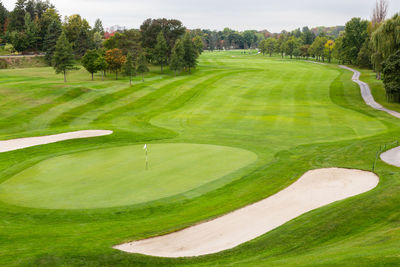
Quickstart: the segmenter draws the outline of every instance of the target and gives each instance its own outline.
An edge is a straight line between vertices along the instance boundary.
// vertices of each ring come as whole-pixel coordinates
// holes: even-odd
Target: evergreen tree
[[[102,22],[100,19],[96,19],[95,24],[93,30],[94,33],[97,32],[101,35],[102,38],[104,35],[104,30]]]
[[[82,57],[81,62],[84,68],[90,73],[91,73],[92,80],[93,82],[94,76],[94,72],[95,74],[98,70],[97,66],[96,61],[99,57],[99,54],[97,50],[88,50],[84,56]]]
[[[4,35],[6,30],[6,26],[8,19],[8,11],[4,6],[0,0],[0,37],[1,39]]]
[[[165,39],[164,35],[162,31],[160,31],[157,37],[157,43],[155,46],[153,55],[156,63],[160,65],[161,67],[161,73],[163,73],[163,66],[168,64],[168,54],[169,50],[168,45]]]
[[[184,65],[184,49],[182,41],[179,39],[177,39],[175,44],[172,50],[171,58],[170,63],[170,69],[174,71],[176,76],[177,71],[179,71],[179,72],[183,69]]]
[[[74,51],[76,56],[81,57],[86,53],[86,51],[90,49],[93,45],[92,40],[90,36],[89,31],[83,28],[82,28],[79,33],[75,42]]]
[[[130,80],[130,85],[132,85],[132,76],[136,75],[136,68],[135,61],[132,55],[132,53],[128,53],[127,58],[126,56],[126,61],[123,67],[124,74],[128,76],[129,76]]]
[[[48,27],[44,42],[44,47],[46,50],[45,57],[46,61],[50,64],[54,53],[58,38],[59,38],[62,32],[61,25],[60,21],[55,20],[54,19]]]
[[[36,50],[38,49],[38,40],[40,39],[38,35],[38,29],[35,23],[32,21],[30,13],[27,12],[25,16],[25,25],[26,43],[27,49],[31,49]]]
[[[18,31],[20,32],[24,30],[25,22],[25,1],[27,0],[18,0],[16,3],[15,7],[11,13],[10,12],[8,29],[10,32],[14,31]]]
[[[184,65],[189,71],[190,74],[191,72],[191,68],[195,68],[197,64],[197,54],[192,41],[190,37],[189,33],[186,33],[183,39],[184,55]]]
[[[64,77],[64,82],[67,82],[66,75],[67,71],[77,69],[75,66],[74,62],[74,58],[71,45],[68,41],[66,36],[64,32],[62,32],[56,44],[56,45],[53,57],[53,66],[57,74],[59,73],[63,73]]]
[[[61,21],[60,16],[54,8],[48,8],[42,15],[38,22],[38,28],[39,32],[38,36],[39,40],[39,44],[38,46],[41,51],[46,51],[49,47],[45,45],[46,37],[49,32],[48,32],[50,24],[52,24],[54,20],[57,24],[61,26]],[[57,36],[55,40],[54,45],[55,47],[55,43],[61,33],[62,32],[57,29]],[[53,29],[55,29],[54,26],[53,24]]]
[[[148,72],[149,70],[148,66],[147,65],[147,60],[145,55],[142,51],[139,56],[138,58],[137,67],[137,73],[141,74],[142,78],[142,82],[144,82],[144,73]]]
[[[103,41],[101,34],[99,32],[95,32],[93,35],[93,39],[92,42],[95,49],[99,49],[100,48],[102,44],[102,39]]]

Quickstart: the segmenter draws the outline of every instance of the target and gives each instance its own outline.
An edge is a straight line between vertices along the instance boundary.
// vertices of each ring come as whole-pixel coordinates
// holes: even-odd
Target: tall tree
[[[122,50],[124,55],[128,54],[130,52],[132,53],[134,57],[138,57],[139,54],[141,50],[141,35],[139,31],[134,29],[130,29],[132,30],[127,30],[122,33],[116,32],[114,36],[112,36],[106,40],[104,41],[103,46],[107,49],[112,49],[117,48]]]
[[[141,74],[142,78],[142,82],[144,82],[144,73],[148,72],[149,70],[148,66],[147,65],[147,61],[146,56],[143,52],[139,54],[137,65],[137,73]]]
[[[75,66],[74,62],[74,58],[71,45],[68,41],[66,34],[62,32],[57,42],[54,53],[53,58],[53,66],[57,74],[59,73],[63,73],[64,77],[64,82],[68,82],[66,77],[67,71],[77,69]]]
[[[266,44],[265,42],[266,48],[266,52],[268,52],[270,56],[271,57],[274,51],[275,51],[278,44],[278,41],[274,38],[270,38],[266,39]]]
[[[10,13],[9,18],[9,22],[8,29],[10,32],[14,31],[18,31],[20,32],[24,30],[25,22],[25,4],[26,0],[18,0],[15,5],[14,10]]]
[[[347,61],[351,63],[355,63],[359,53],[363,45],[368,37],[368,31],[367,33],[368,25],[368,21],[358,18],[354,18],[346,23],[344,36],[343,41],[343,45],[345,49],[345,56]]]
[[[332,56],[337,59],[344,64],[345,62],[345,58],[343,42],[344,36],[342,35],[338,37],[335,42],[335,45]]]
[[[264,39],[266,40],[262,40],[259,44],[258,48],[260,52],[261,52],[264,56],[267,51],[267,47],[266,43],[268,39]]]
[[[44,40],[45,56],[46,61],[50,64],[54,53],[58,38],[59,38],[62,32],[61,24],[59,21],[55,20],[51,22],[51,23],[48,27],[47,33]]]
[[[79,15],[75,14],[65,18],[64,25],[64,31],[67,37],[73,48],[74,50],[75,48],[75,42],[77,41],[78,37],[82,33],[86,35],[88,31],[89,32],[90,28],[89,23]]]
[[[397,29],[400,29],[400,15],[397,14],[383,23],[376,31],[372,33],[371,40],[373,50],[372,59],[374,66],[374,68],[377,73],[377,78],[380,79],[380,72],[382,69],[382,63],[391,55],[400,49],[400,31]]]
[[[104,28],[101,20],[100,19],[96,19],[95,24],[93,30],[93,32],[97,32],[100,33],[100,34],[103,38],[104,34]]]
[[[387,97],[389,101],[400,103],[400,50],[397,50],[397,52],[388,57],[384,64],[383,73],[384,74],[383,79],[384,84]]]
[[[153,56],[155,60],[156,63],[161,66],[161,73],[163,73],[163,66],[167,65],[168,63],[168,55],[169,51],[167,43],[164,37],[164,35],[162,31],[158,34],[157,39],[157,43],[154,49],[154,53]]]
[[[106,51],[105,58],[108,64],[110,70],[115,72],[116,76],[116,81],[118,78],[118,73],[121,69],[124,64],[125,64],[126,58],[123,54],[121,49],[115,48],[114,49],[108,50]]]
[[[325,49],[326,53],[324,54],[326,54],[328,58],[328,62],[331,63],[332,56],[332,52],[333,52],[335,46],[335,42],[332,40],[328,40],[325,44]]]
[[[191,38],[189,34],[187,33],[186,33],[183,39],[184,54],[184,58],[185,68],[189,69],[188,70],[190,74],[191,72],[191,68],[195,68],[197,64],[197,56],[198,56],[195,49]]]
[[[82,56],[81,62],[83,66],[91,75],[92,81],[94,80],[94,72],[95,74],[98,70],[98,66],[96,63],[97,60],[100,56],[98,51],[96,50],[88,50],[83,57]]]
[[[176,77],[177,71],[179,71],[179,72],[183,69],[184,65],[184,53],[185,53],[182,41],[179,39],[177,39],[175,44],[172,50],[171,58],[170,63],[170,69],[174,71]]]
[[[298,39],[294,36],[292,36],[287,40],[286,44],[286,48],[285,53],[290,56],[291,60],[294,54],[295,50],[299,48],[300,46],[300,39]],[[297,54],[299,54],[298,52]]]
[[[162,19],[146,19],[140,27],[141,41],[143,48],[152,54],[152,50],[153,50],[157,43],[157,36],[161,30],[163,32],[168,45],[169,51],[169,55],[174,45],[176,40],[184,34],[186,29],[183,25],[181,21],[172,19],[170,20],[164,18]]]
[[[372,14],[371,21],[373,25],[380,25],[385,19],[387,15],[388,11],[388,4],[387,0],[378,0],[380,1],[376,1],[375,7]]]
[[[95,62],[96,66],[97,69],[102,72],[102,82],[104,79],[105,73],[106,71],[109,67],[107,62],[104,56],[102,55],[100,55]]]
[[[4,36],[6,29],[8,18],[8,11],[4,6],[2,2],[0,0],[0,38],[2,38]]]
[[[27,49],[33,50],[37,51],[39,47],[38,46],[38,42],[40,38],[38,34],[39,33],[38,30],[37,25],[32,21],[30,13],[27,12],[25,16],[25,31],[27,43],[26,42]]]
[[[327,42],[328,41],[326,37],[317,36],[313,43],[310,47],[310,53],[315,56],[317,60],[321,60],[324,61],[325,57],[325,45]]]
[[[88,50],[94,47],[93,42],[93,40],[90,35],[90,32],[84,28],[81,28],[81,29],[74,44],[74,51],[76,56],[78,57],[82,57],[86,52]]]
[[[311,45],[316,37],[314,33],[307,27],[303,27],[301,37],[305,45]]]
[[[243,37],[245,44],[246,42],[247,48],[251,48],[257,41],[256,31],[252,30],[247,30],[243,32]]]
[[[193,44],[197,54],[200,55],[203,51],[204,44],[203,41],[202,37],[198,35],[196,35],[193,39]]]
[[[136,75],[136,66],[134,58],[132,54],[133,53],[128,53],[127,58],[126,56],[126,61],[123,67],[124,74],[128,76],[130,80],[130,85],[132,85],[132,76]]]
[[[48,48],[45,43],[46,37],[48,34],[48,30],[50,25],[54,22],[60,25],[61,27],[61,21],[60,16],[57,11],[53,8],[48,8],[42,15],[40,19],[39,20],[38,26],[39,32],[39,47],[42,51],[46,51]]]

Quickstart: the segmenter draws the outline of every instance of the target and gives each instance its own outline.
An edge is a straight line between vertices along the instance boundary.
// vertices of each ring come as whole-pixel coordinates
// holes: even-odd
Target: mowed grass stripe
[[[123,106],[135,101],[146,95],[167,85],[177,80],[184,79],[184,76],[179,76],[174,79],[168,78],[162,78],[156,82],[148,84],[149,83],[143,84],[133,84],[130,91],[128,88],[122,92],[117,92],[118,96],[111,95],[111,101],[104,101],[102,105],[94,107],[96,108],[89,109],[78,117],[73,120],[70,124],[71,126],[89,124],[96,120],[101,115]],[[139,91],[136,87],[140,87]]]
[[[134,117],[138,120],[143,121],[147,121],[149,117],[145,118],[145,114],[156,113],[160,112],[161,109],[175,98],[178,97],[186,91],[192,88],[203,81],[208,79],[213,76],[210,72],[202,72],[200,75],[192,77],[187,77],[182,80],[175,81],[156,90],[144,96],[133,102],[123,106],[101,115],[96,120],[96,122],[106,121],[110,118],[121,116],[123,114]]]

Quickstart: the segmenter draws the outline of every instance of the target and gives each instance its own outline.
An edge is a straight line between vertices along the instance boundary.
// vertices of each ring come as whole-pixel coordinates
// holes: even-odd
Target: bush
[[[383,66],[383,72],[384,76],[383,80],[388,101],[392,102],[396,102],[400,103],[400,50],[397,51],[397,52],[388,57]]]

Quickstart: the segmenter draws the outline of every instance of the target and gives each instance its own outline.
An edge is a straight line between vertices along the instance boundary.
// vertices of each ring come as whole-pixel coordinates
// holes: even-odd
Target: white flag
[[[147,144],[145,144],[143,149],[147,150],[145,149],[147,149]]]

